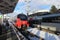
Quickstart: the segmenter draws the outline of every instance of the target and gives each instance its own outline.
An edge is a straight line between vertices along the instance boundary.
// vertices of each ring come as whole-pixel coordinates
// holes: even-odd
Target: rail
[[[11,27],[15,33],[18,39],[19,40],[27,40],[27,38],[26,38],[17,30],[13,24],[14,23],[9,22],[9,23]]]

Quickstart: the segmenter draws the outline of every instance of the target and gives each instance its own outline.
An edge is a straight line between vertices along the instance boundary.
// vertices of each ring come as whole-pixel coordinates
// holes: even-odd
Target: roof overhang
[[[18,1],[19,0],[0,0],[0,12],[3,14],[12,13],[13,12]]]

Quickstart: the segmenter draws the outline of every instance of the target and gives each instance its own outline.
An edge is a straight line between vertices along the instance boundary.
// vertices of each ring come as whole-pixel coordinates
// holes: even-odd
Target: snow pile
[[[37,28],[30,28],[32,29],[28,29],[26,30],[38,36],[39,37],[44,38],[46,40],[60,40],[60,36],[57,36],[57,35],[46,32],[38,30]]]

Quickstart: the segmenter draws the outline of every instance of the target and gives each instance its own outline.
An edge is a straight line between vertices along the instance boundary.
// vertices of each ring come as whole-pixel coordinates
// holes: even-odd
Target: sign
[[[0,19],[1,18],[4,16],[0,15]]]

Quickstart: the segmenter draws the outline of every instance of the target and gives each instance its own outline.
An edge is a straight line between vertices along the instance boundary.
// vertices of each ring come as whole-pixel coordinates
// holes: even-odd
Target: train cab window
[[[25,16],[20,16],[20,19],[23,20],[27,20],[27,17]]]
[[[27,16],[25,15],[21,15],[21,14],[16,17],[19,18],[22,20],[27,20]]]

